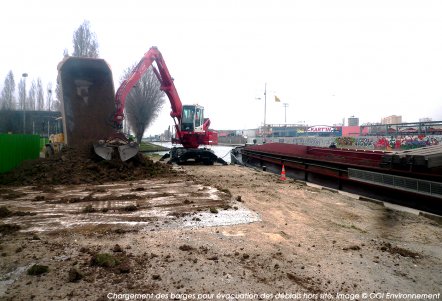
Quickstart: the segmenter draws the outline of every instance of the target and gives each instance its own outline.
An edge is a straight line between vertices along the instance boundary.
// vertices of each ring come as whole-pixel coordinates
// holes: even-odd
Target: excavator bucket
[[[116,133],[107,140],[108,141],[100,140],[98,143],[94,143],[94,150],[97,155],[106,160],[110,160],[118,154],[122,161],[126,161],[134,156],[138,153],[139,149],[139,145],[135,142],[128,139],[121,133]]]
[[[123,161],[125,161],[133,157],[138,153],[139,149],[138,144],[136,143],[127,143],[129,144],[122,145],[118,147],[118,150],[120,155],[120,159]]]
[[[129,142],[129,143],[116,146],[111,146],[106,143],[97,143],[93,144],[95,153],[102,158],[106,160],[111,160],[114,153],[118,153],[120,158],[123,162],[128,160],[133,157],[138,153],[139,147],[137,143]]]
[[[62,95],[61,102],[62,106],[63,126],[66,145],[74,147],[90,147],[93,145],[96,154],[106,160],[109,160],[116,156],[120,155],[121,160],[125,161],[136,155],[138,151],[138,146],[130,141],[120,133],[116,133],[116,130],[112,126],[112,117],[115,110],[115,93],[112,74],[110,67],[103,59],[94,58],[72,57],[67,57],[58,65],[59,75],[59,79]]]
[[[114,151],[115,150],[111,147],[109,146],[105,146],[107,145],[103,143],[98,142],[100,143],[95,143],[93,144],[95,153],[102,158],[106,160],[110,160],[112,159],[112,155]],[[123,161],[125,161],[124,159]]]

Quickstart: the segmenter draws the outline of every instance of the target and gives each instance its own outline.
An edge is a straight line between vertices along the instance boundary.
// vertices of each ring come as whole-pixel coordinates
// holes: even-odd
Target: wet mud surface
[[[7,198],[0,201],[0,217],[4,223],[19,225],[22,232],[55,232],[64,230],[75,231],[96,226],[101,227],[114,227],[122,231],[149,230],[158,228],[195,227],[226,225],[251,222],[259,220],[258,216],[245,208],[241,203],[231,202],[231,195],[214,187],[202,185],[183,178],[174,180],[161,179],[111,183],[99,185],[54,186],[49,189],[40,190],[40,187],[28,186],[0,191],[0,196],[16,195],[13,201]]]
[[[352,295],[366,293],[440,293],[442,285],[442,229],[440,224],[420,216],[392,210],[379,205],[306,185],[292,180],[280,181],[279,176],[236,166],[184,166],[176,169],[173,176],[98,184],[39,186],[0,186],[0,206],[5,213],[0,222],[5,229],[0,232],[0,300],[108,300],[109,293],[124,294],[152,294],[152,300],[223,300],[259,300],[275,300],[278,294],[292,300],[299,294],[311,297],[297,299],[308,300],[325,293],[336,299],[337,293]],[[29,275],[28,271],[35,265],[40,265],[41,275]]]

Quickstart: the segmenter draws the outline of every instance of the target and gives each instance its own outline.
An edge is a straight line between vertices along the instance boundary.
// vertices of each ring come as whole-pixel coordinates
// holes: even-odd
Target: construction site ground
[[[384,206],[292,180],[281,181],[277,175],[243,167],[231,166],[180,166],[163,176],[128,178],[100,183],[76,179],[78,183],[57,185],[8,184],[0,187],[0,300],[316,300],[416,300],[439,299],[442,288],[442,227],[438,222],[415,214],[388,209]],[[97,169],[93,166],[88,166],[91,172]]]

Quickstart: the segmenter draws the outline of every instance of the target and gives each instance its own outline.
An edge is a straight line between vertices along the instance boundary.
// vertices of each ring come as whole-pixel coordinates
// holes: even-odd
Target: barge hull
[[[363,151],[312,147],[279,143],[247,146],[240,150],[242,161],[245,165],[252,166],[278,174],[281,172],[282,165],[284,165],[287,177],[301,180],[344,191],[380,200],[398,204],[442,215],[442,173],[440,168],[430,168],[419,166],[385,165],[385,156],[390,154],[382,151]]]

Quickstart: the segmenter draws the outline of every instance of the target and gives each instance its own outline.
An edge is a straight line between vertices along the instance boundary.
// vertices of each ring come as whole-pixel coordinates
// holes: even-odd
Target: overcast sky
[[[0,75],[0,88],[8,71],[13,70],[17,84],[23,71],[29,74],[28,81],[41,76],[45,87],[48,82],[55,84],[58,64],[65,48],[72,52],[72,34],[85,19],[90,21],[92,31],[97,35],[100,54],[111,66],[116,87],[124,69],[138,61],[151,46],[157,46],[162,53],[184,104],[199,104],[205,106],[205,115],[210,118],[214,129],[233,129],[256,128],[264,123],[264,87],[267,82],[267,123],[284,123],[284,110],[282,103],[288,103],[287,123],[305,122],[310,125],[330,125],[339,123],[353,115],[360,118],[360,122],[379,122],[381,118],[390,115],[402,115],[403,121],[412,122],[424,117],[442,120],[442,1],[371,0],[325,1],[267,0],[177,1],[73,1],[47,0],[33,1],[16,0],[3,3],[0,13]],[[170,105],[167,99],[163,111],[145,134],[155,134],[164,131],[172,121],[169,115]],[[274,102],[275,94],[281,99],[281,103]]]

